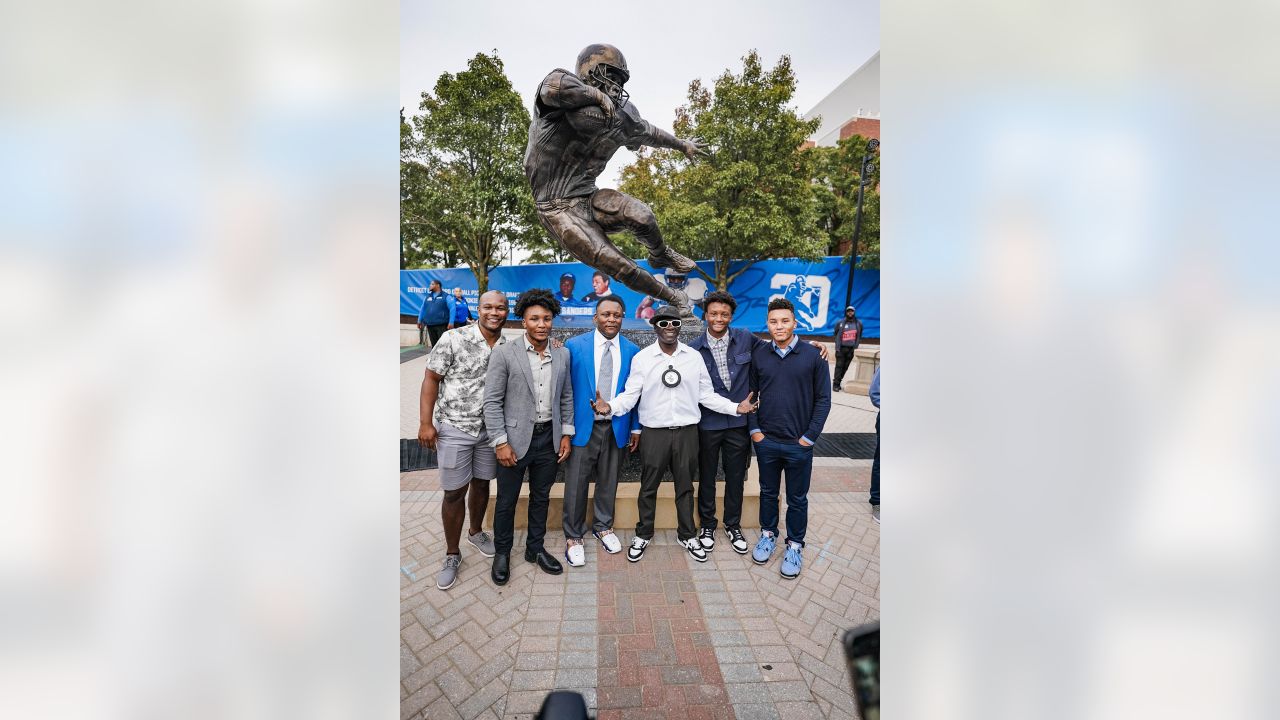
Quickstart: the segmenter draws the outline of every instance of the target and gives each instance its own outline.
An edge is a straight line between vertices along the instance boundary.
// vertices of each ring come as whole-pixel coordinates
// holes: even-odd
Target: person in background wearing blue
[[[418,326],[421,332],[424,326],[433,347],[445,331],[453,328],[452,318],[454,313],[453,298],[444,292],[439,280],[430,280],[428,292],[424,297],[423,306],[418,317]]]
[[[880,413],[877,411],[876,426],[876,432],[877,438],[871,474],[871,483],[869,493],[869,501],[872,506],[873,516],[876,522],[880,523],[880,494],[879,490],[880,454]],[[872,380],[869,391],[869,396],[874,406],[879,410],[880,406],[880,370],[878,366]]]
[[[776,298],[768,304],[767,326],[773,341],[752,350],[751,391],[757,392],[758,409],[748,422],[759,465],[761,536],[753,552],[753,561],[761,566],[768,562],[775,548],[778,530],[779,492],[785,470],[787,546],[780,569],[782,577],[792,580],[800,574],[807,526],[807,501],[813,462],[813,446],[817,441],[830,411],[832,394],[830,370],[827,363],[813,346],[801,342],[795,334],[796,322],[794,305],[784,298]]]
[[[462,288],[458,287],[453,290],[453,304],[452,323],[451,328],[458,328],[463,327],[468,324],[473,319],[468,305],[463,296]]]
[[[576,283],[576,277],[570,272],[561,274],[559,286],[559,292],[554,295],[555,299],[562,304],[566,303],[573,304],[579,303],[574,296],[574,291]]]

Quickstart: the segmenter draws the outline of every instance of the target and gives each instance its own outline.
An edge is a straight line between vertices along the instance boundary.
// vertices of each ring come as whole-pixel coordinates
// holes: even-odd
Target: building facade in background
[[[880,55],[878,51],[814,107],[803,115],[806,120],[821,115],[822,123],[816,132],[808,140],[807,146],[835,146],[839,140],[854,135],[880,139]]]

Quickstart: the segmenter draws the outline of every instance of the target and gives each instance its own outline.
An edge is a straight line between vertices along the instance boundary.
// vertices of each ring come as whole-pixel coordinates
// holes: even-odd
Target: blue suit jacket
[[[746,398],[749,392],[749,373],[752,351],[757,345],[766,343],[744,328],[728,327],[729,345],[727,355],[728,368],[730,376],[730,386],[726,388],[722,381],[712,353],[707,344],[707,336],[705,332],[687,344],[698,352],[702,355],[716,392],[733,401],[740,402]],[[719,430],[735,427],[744,427],[747,423],[747,416],[736,415],[730,416],[701,407],[700,429]]]
[[[565,343],[570,359],[570,374],[573,393],[575,432],[572,444],[578,447],[586,446],[590,440],[595,414],[591,406],[596,394],[597,372],[594,355],[595,329],[574,337]],[[614,373],[615,381],[614,396],[622,393],[630,371],[632,359],[640,348],[620,334],[616,338],[619,342],[621,363]],[[613,429],[618,448],[627,445],[631,431],[640,429],[637,410],[633,409],[630,413],[613,418]]]

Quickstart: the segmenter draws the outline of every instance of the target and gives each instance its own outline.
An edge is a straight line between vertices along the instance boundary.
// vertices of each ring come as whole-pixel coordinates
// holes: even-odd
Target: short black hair
[[[716,290],[706,295],[703,301],[704,312],[707,307],[712,303],[721,303],[730,306],[731,314],[736,312],[736,301],[730,293],[720,290]]]
[[[794,318],[795,313],[794,306],[790,301],[784,298],[775,298],[768,303],[768,312],[775,310],[786,310],[791,313]]]
[[[516,302],[515,314],[522,318],[528,308],[534,306],[540,306],[546,309],[555,317],[560,313],[561,308],[560,304],[554,297],[550,290],[536,288],[525,291],[519,295]]]
[[[596,302],[596,311],[598,314],[599,310],[600,304],[606,302],[614,302],[620,305],[623,313],[625,314],[626,310],[625,301],[619,296],[615,294],[610,294],[598,298]]]
[[[437,279],[431,279],[429,282],[429,287],[432,285],[442,285],[441,281]]]
[[[608,282],[610,279],[608,275],[601,271],[597,270],[593,273],[593,277],[600,277]]]

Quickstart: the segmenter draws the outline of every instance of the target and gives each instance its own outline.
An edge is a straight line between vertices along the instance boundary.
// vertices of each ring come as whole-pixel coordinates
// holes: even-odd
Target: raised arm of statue
[[[678,150],[683,153],[692,161],[700,154],[704,156],[708,154],[706,145],[696,140],[692,141],[679,139],[670,133],[657,127],[642,119],[641,124],[644,130],[637,139],[634,145],[628,145],[629,149],[635,150],[640,145]]]

